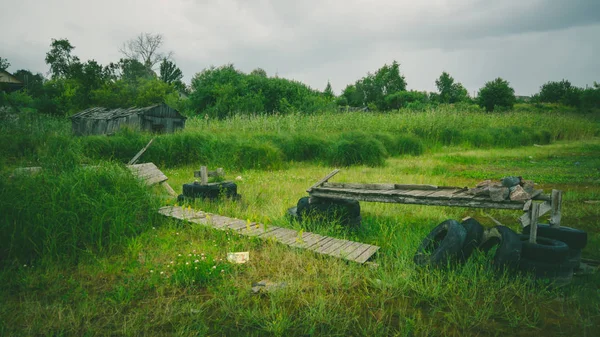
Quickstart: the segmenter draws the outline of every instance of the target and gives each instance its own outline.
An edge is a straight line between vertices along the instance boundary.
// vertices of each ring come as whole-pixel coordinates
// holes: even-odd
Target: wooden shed
[[[71,116],[73,134],[78,135],[97,135],[104,134],[108,135],[113,134],[118,131],[121,127],[126,126],[134,129],[160,133],[170,133],[184,128],[186,117],[182,116],[179,112],[163,103],[163,104],[140,108],[125,108],[109,109],[100,107],[96,107],[85,110]]]

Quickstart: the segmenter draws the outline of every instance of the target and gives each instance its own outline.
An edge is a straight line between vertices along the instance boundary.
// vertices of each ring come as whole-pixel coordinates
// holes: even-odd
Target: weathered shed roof
[[[186,119],[186,117],[182,116],[175,110],[170,108],[163,103],[155,105],[146,107],[118,108],[112,109],[100,107],[95,107],[87,109],[75,114],[69,118],[74,119],[93,119],[108,120],[128,116],[135,114],[146,114],[150,112],[154,109],[163,106],[163,105],[169,109],[173,110],[180,118]]]

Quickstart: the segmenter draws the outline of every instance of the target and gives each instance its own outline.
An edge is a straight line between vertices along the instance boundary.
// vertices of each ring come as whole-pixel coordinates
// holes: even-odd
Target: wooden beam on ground
[[[287,228],[272,226],[268,226],[258,223],[245,221],[240,219],[230,218],[224,216],[197,211],[175,206],[166,206],[159,209],[159,213],[165,216],[194,223],[205,225],[220,230],[232,230],[244,236],[255,237],[265,240],[273,240],[279,243],[295,248],[309,250],[321,254],[340,258],[359,263],[365,263],[380,247],[372,245],[324,236],[318,234],[307,232],[300,232]]]
[[[169,194],[172,196],[178,196],[178,195],[170,185],[165,181],[164,181],[160,183],[167,192]]]
[[[147,144],[144,148],[143,148],[129,161],[127,165],[131,165],[135,164],[144,153],[149,147],[151,145],[155,138],[152,138]]]
[[[310,187],[310,188],[306,191],[310,193],[314,188],[319,186],[326,182],[332,177],[337,174],[340,170],[338,169],[336,169],[334,170],[326,176]]]

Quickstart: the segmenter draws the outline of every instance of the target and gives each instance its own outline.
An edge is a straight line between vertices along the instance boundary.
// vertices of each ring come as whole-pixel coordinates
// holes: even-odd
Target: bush
[[[334,166],[349,166],[354,165],[383,166],[388,155],[384,146],[379,140],[362,133],[354,132],[342,134],[338,140],[333,145],[329,153],[328,158],[329,163]]]
[[[500,78],[494,80],[486,83],[484,87],[479,90],[478,97],[478,104],[489,112],[493,111],[497,107],[508,109],[512,108],[515,102],[514,89],[510,87],[508,82]]]
[[[27,263],[32,260],[40,258],[55,260],[76,261],[83,252],[109,252],[124,243],[127,237],[135,235],[156,224],[159,204],[151,195],[128,171],[113,164],[106,164],[94,169],[78,167],[71,170],[58,173],[47,169],[36,175],[19,175],[11,179],[0,177],[0,211],[2,215],[0,222],[0,259],[6,261],[17,260],[21,263]]]

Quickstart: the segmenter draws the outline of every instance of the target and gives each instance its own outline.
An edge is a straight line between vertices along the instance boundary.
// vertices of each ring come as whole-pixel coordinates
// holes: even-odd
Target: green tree
[[[583,89],[578,88],[574,86],[567,80],[563,80],[559,82],[550,81],[541,86],[539,96],[538,94],[538,99],[540,102],[553,103],[559,103],[567,105],[576,107],[580,106]]]
[[[70,76],[71,71],[79,62],[79,58],[71,55],[71,51],[75,48],[67,39],[52,39],[51,46],[51,50],[46,55],[45,61],[50,67],[50,74],[53,79],[60,78],[66,78]]]
[[[155,77],[155,73],[150,70],[140,62],[134,59],[121,59],[118,64],[121,72],[119,78],[127,82],[132,83],[136,83],[140,79],[149,79]]]
[[[184,77],[181,71],[175,64],[175,63],[168,60],[164,58],[160,65],[159,79],[168,84],[172,84],[179,81]]]
[[[454,79],[446,72],[443,72],[440,76],[435,82],[437,89],[438,87],[439,94],[438,98],[441,103],[455,103],[467,100],[468,98],[468,94],[467,90],[463,87],[461,83],[455,83]]]
[[[484,87],[479,90],[478,95],[478,104],[489,112],[493,111],[495,107],[512,108],[515,101],[514,89],[510,87],[509,82],[497,77],[495,80],[485,83]]]
[[[329,81],[328,81],[323,93],[324,93],[324,96],[329,99],[333,99],[335,96],[334,91],[333,93],[332,87]]]
[[[385,110],[386,106],[385,97],[390,94],[406,90],[406,82],[404,77],[400,72],[399,68],[400,64],[395,60],[390,66],[386,64],[381,68],[377,70],[374,74],[369,73],[364,77],[357,81],[352,85],[347,86],[342,94],[347,100],[349,105],[358,107],[373,104],[380,110]]]
[[[251,71],[250,75],[257,76],[265,78],[267,78],[267,72],[263,69],[261,68],[257,68]]]
[[[0,57],[0,71],[4,71],[10,67],[10,63],[9,63],[8,59]]]
[[[43,75],[39,73],[34,75],[30,70],[21,69],[16,71],[13,75],[22,82],[23,82],[28,93],[34,98],[39,97],[43,95],[43,87],[44,79]]]

